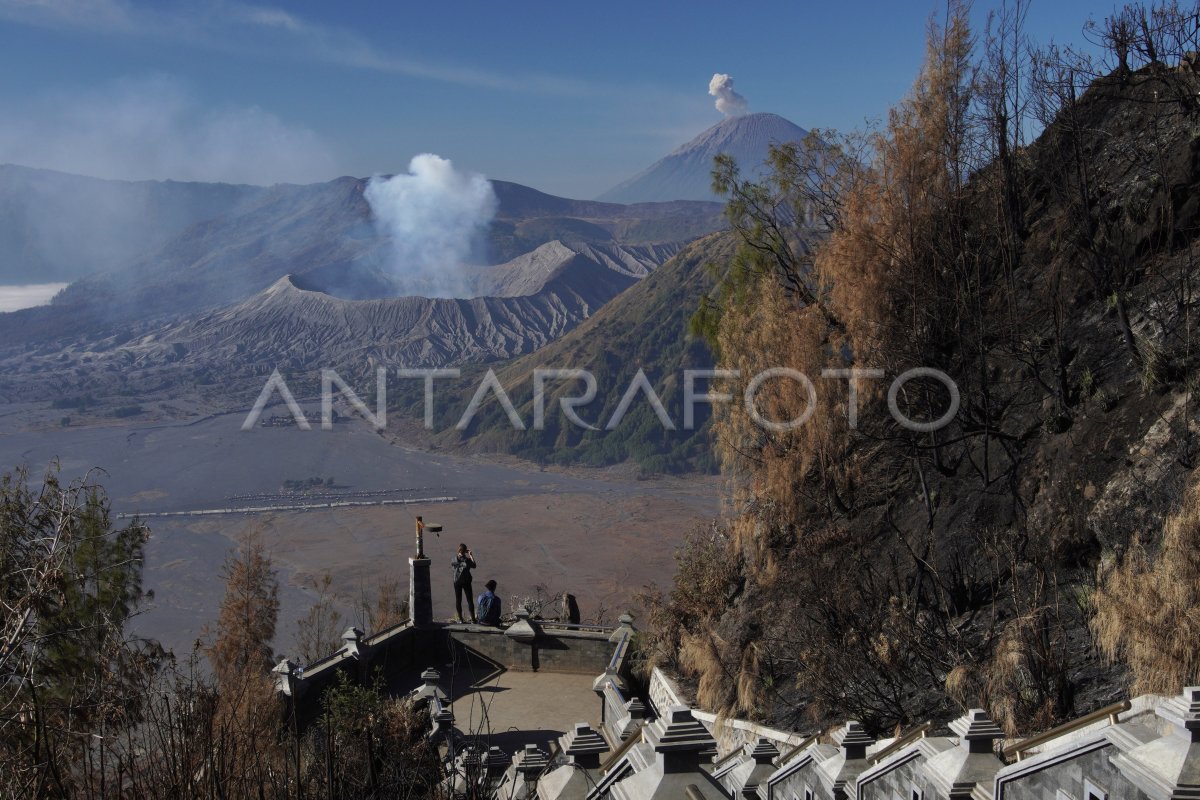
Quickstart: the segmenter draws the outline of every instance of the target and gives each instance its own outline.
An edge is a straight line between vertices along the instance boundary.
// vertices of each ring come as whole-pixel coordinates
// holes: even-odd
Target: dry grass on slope
[[[1178,511],[1167,519],[1157,555],[1153,555],[1143,543],[1135,541],[1121,562],[1103,575],[1095,597],[1095,614],[1092,625],[1099,648],[1108,658],[1127,662],[1131,673],[1133,694],[1151,693],[1173,694],[1200,678],[1200,582],[1200,476],[1195,473]]]

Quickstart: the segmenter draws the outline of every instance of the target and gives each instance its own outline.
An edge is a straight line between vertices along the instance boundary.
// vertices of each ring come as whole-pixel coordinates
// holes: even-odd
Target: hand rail
[[[1005,759],[1015,758],[1020,761],[1024,753],[1032,748],[1066,734],[1107,718],[1112,725],[1119,723],[1119,714],[1130,709],[1132,703],[1127,699],[1100,709],[1084,716],[1023,740],[1004,748],[1001,752]]]
[[[622,660],[626,651],[630,639],[630,635],[627,631],[620,638],[609,662],[607,671],[611,672],[615,672],[618,666],[618,662]]]
[[[931,720],[920,725],[903,734],[890,744],[868,759],[872,765],[877,764],[914,741],[925,737],[934,724]]]
[[[578,630],[610,634],[615,631],[618,627],[600,624],[576,623],[566,623],[553,620],[535,619],[543,628],[559,628],[571,630]]]
[[[795,747],[790,750],[785,754],[779,757],[776,763],[781,766],[785,764],[789,761],[796,755],[815,743],[826,731],[819,731],[812,734]]]
[[[601,771],[606,772],[614,765],[642,738],[642,734],[645,723],[643,723],[634,731],[613,751],[608,759],[601,766]]]
[[[719,759],[712,764],[713,771],[720,767],[733,758],[741,754],[743,751],[743,747],[736,747],[724,756]]]

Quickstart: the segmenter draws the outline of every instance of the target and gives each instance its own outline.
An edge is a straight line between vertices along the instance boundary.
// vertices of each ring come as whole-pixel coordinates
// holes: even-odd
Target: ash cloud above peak
[[[716,98],[714,105],[716,109],[726,116],[739,116],[748,113],[749,105],[745,97],[734,90],[734,80],[731,75],[716,72],[709,81],[708,94]]]

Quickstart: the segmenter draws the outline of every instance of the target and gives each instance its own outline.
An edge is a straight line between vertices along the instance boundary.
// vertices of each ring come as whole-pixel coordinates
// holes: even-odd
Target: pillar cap
[[[966,714],[950,723],[948,727],[964,741],[991,741],[1004,738],[1004,732],[989,716],[985,710],[976,708],[968,710]]]
[[[769,763],[779,756],[780,752],[777,746],[770,739],[760,736],[748,751],[748,755],[757,763]]]
[[[1183,689],[1182,693],[1160,704],[1156,710],[1156,714],[1160,717],[1185,731],[1194,732],[1200,731],[1200,686],[1191,686]]]
[[[523,643],[531,643],[540,635],[540,630],[536,622],[530,619],[531,614],[528,608],[523,606],[516,609],[515,614],[518,620],[503,631],[507,637]]]
[[[607,752],[610,748],[598,732],[585,722],[575,724],[573,729],[562,737],[562,752],[569,756],[575,756]]]
[[[650,725],[645,735],[646,740],[653,748],[655,752],[665,753],[680,752],[699,752],[715,747],[715,740],[705,727],[696,719],[688,707],[680,705],[670,707],[666,715],[660,718]]]
[[[517,771],[527,775],[539,772],[549,765],[548,755],[535,744],[527,744],[527,745],[514,756],[513,763]]]
[[[834,741],[839,747],[846,748],[861,747],[865,748],[875,743],[875,739],[869,735],[859,721],[851,720],[836,731],[833,737]]]
[[[295,662],[284,657],[276,666],[272,668],[271,672],[281,675],[288,675],[299,671],[299,665]]]
[[[495,745],[488,747],[486,762],[489,770],[502,770],[509,764],[509,758],[501,748]]]

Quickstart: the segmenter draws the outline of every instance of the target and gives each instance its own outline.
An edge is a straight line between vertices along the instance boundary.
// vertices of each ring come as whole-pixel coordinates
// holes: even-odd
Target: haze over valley
[[[284,619],[299,615],[324,571],[338,577],[338,601],[349,616],[357,592],[403,574],[411,519],[422,505],[447,522],[447,539],[468,539],[512,595],[543,589],[576,593],[585,614],[614,614],[638,589],[671,573],[673,542],[718,513],[709,478],[684,483],[664,473],[706,468],[686,460],[646,471],[648,454],[584,459],[606,469],[579,472],[539,466],[527,442],[490,415],[463,439],[440,416],[461,413],[484,365],[504,368],[507,382],[529,383],[515,359],[539,362],[547,348],[614,303],[610,318],[624,326],[660,326],[666,341],[685,341],[675,288],[685,272],[703,272],[689,244],[727,227],[713,193],[685,189],[706,184],[715,141],[759,162],[781,135],[804,131],[774,116],[730,117],[676,153],[668,178],[649,171],[623,190],[627,203],[572,200],[467,172],[434,155],[416,156],[405,174],[272,186],[102,180],[15,165],[0,167],[3,273],[8,282],[39,276],[65,279],[52,293],[22,293],[27,307],[0,316],[0,459],[37,477],[52,463],[69,480],[86,474],[105,487],[119,516],[143,515],[153,531],[145,579],[157,598],[138,625],[168,645],[186,652],[216,610],[224,552],[251,531],[266,531],[285,577]],[[240,428],[269,374],[280,369],[316,420],[319,371],[332,368],[374,409],[376,371],[388,368],[389,428],[378,432],[346,402],[338,401],[339,422],[329,431],[279,427]],[[419,381],[395,378],[402,368],[465,368],[465,378],[439,384],[439,431],[422,429]],[[709,357],[693,347],[672,363],[647,350],[628,365],[660,371],[709,366]],[[600,327],[573,338],[623,358],[637,346]],[[610,563],[568,555],[594,534],[612,542]],[[631,375],[621,375],[596,404],[609,413]],[[334,481],[316,491],[284,488],[311,477]],[[626,295],[669,264],[667,282]],[[500,448],[485,443],[497,433],[516,438]],[[557,352],[548,367],[576,366]],[[282,404],[263,415],[292,419]],[[690,449],[707,434],[686,433]],[[631,565],[627,547],[646,552]]]

